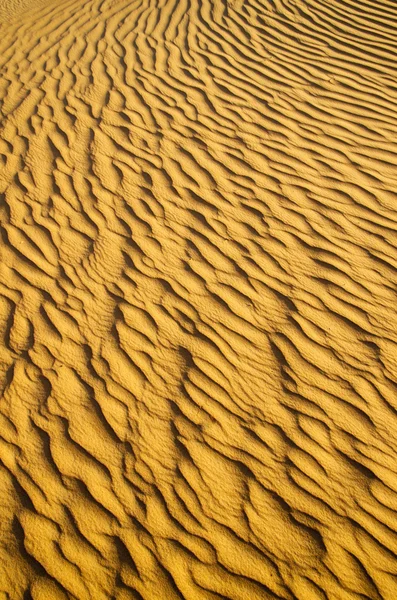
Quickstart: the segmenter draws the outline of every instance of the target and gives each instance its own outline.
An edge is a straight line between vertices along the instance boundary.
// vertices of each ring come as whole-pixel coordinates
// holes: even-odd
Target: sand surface
[[[397,3],[393,0],[0,0],[0,392],[0,600],[397,600]]]

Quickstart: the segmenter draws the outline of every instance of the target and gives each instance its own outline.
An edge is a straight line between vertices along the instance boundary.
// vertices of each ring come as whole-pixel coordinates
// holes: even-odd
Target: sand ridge
[[[50,2],[40,5],[0,4],[0,191],[1,195],[0,342],[0,593],[8,600],[180,600],[394,600],[397,596],[397,458],[394,440],[397,436],[396,189],[397,178],[396,5],[393,1],[291,0],[101,0]]]

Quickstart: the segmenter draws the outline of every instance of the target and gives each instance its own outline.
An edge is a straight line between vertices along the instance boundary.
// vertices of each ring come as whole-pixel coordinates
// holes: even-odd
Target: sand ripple
[[[394,0],[65,0],[30,6],[26,3],[0,4],[1,131],[0,404],[0,597],[9,600],[395,600],[397,596],[397,294],[397,76],[397,7]]]

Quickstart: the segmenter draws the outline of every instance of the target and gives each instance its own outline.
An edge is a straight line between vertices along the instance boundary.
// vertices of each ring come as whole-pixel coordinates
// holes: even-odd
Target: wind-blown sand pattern
[[[7,600],[395,600],[397,595],[397,5],[394,0],[57,0],[0,2],[1,123],[0,446],[0,598]]]

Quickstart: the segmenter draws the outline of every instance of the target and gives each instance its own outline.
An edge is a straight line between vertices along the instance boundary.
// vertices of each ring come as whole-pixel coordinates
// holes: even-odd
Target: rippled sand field
[[[0,0],[0,599],[11,600],[397,600],[397,2],[393,0]]]

